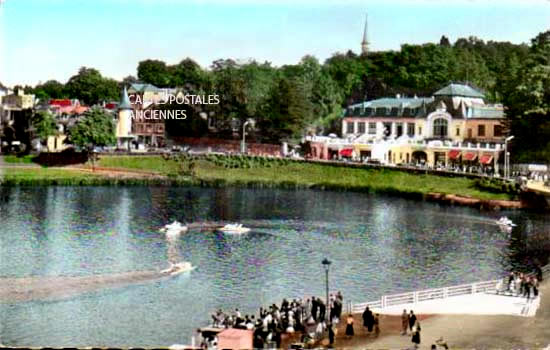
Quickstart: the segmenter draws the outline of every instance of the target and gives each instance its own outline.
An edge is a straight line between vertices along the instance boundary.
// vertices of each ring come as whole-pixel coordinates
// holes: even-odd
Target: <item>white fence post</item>
[[[478,284],[474,283],[473,282],[471,289],[472,287],[472,294],[475,294],[476,292],[476,285]]]
[[[443,290],[443,297],[444,299],[448,298],[448,289],[446,286]]]
[[[415,291],[413,294],[413,298],[414,304],[417,304],[418,302],[418,292]]]

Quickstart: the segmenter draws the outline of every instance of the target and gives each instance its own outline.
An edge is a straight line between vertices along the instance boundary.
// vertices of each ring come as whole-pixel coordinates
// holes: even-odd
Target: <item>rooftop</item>
[[[467,85],[451,83],[443,88],[434,93],[434,96],[456,96],[476,98],[483,98],[485,97],[482,93],[471,87]]]
[[[129,89],[130,91],[141,92],[160,92],[163,90],[151,84],[135,83],[133,84],[131,84]]]

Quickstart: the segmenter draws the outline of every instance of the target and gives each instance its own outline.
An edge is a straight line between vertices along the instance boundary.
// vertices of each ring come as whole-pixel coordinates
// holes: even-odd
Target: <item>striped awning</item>
[[[461,154],[462,153],[458,150],[451,150],[448,155],[451,160],[455,160],[459,158]]]
[[[483,164],[490,164],[492,162],[493,158],[493,156],[491,155],[485,154],[487,155],[482,155],[480,158],[480,163]]]
[[[477,154],[474,152],[466,152],[464,155],[463,159],[468,161],[472,161],[476,159],[477,158]]]

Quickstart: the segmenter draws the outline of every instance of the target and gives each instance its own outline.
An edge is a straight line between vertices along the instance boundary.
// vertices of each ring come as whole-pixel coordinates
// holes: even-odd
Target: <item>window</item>
[[[485,135],[485,125],[478,125],[478,136],[480,137],[484,137]]]
[[[392,123],[390,122],[384,122],[383,125],[384,132],[384,136],[390,136],[392,132]]]
[[[472,136],[472,129],[468,129],[468,138],[470,138],[471,140]]]
[[[368,131],[369,135],[375,135],[376,133],[376,122],[369,122],[369,127],[368,125],[369,130]]]
[[[408,123],[407,126],[407,134],[410,138],[411,137],[415,135],[415,123]]]
[[[434,120],[433,127],[433,136],[442,138],[447,136],[448,135],[447,130],[448,125],[447,120],[446,120],[442,118],[439,118]]]
[[[456,136],[460,136],[460,128],[456,128]]]
[[[403,135],[403,123],[396,123],[396,136],[399,137]]]
[[[348,135],[350,133],[354,133],[354,122],[347,122],[347,131]]]
[[[365,122],[359,122],[358,125],[358,133],[360,134],[364,134],[365,132]]]
[[[418,132],[419,135],[422,135],[422,127],[419,127]]]
[[[503,136],[502,127],[501,125],[494,125],[494,135],[495,137],[499,137]]]

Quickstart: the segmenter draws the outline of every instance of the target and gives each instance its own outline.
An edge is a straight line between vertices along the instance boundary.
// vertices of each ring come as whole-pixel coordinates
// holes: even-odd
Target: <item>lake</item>
[[[0,189],[0,276],[7,281],[23,278],[51,283],[51,297],[34,296],[24,301],[0,300],[0,342],[9,346],[69,347],[74,346],[155,347],[189,343],[195,329],[208,323],[211,313],[217,309],[232,310],[238,307],[245,314],[285,299],[325,294],[325,276],[321,260],[326,257],[332,261],[329,275],[331,291],[342,291],[345,303],[375,300],[384,294],[487,280],[502,276],[517,260],[518,252],[530,244],[529,236],[549,228],[542,214],[517,211],[507,212],[483,212],[473,209],[368,194],[304,190],[263,190],[226,188],[218,189],[163,187],[16,187]],[[211,222],[218,223],[239,222],[253,229],[247,235],[235,236],[194,228],[174,241],[169,241],[158,229],[175,220],[188,223]],[[170,278],[153,278],[145,282],[131,279],[136,272],[166,269],[168,256],[193,263],[196,270]],[[511,234],[501,230],[493,221],[504,214],[519,224]],[[71,294],[69,281],[75,277],[88,278],[82,292]],[[120,284],[103,288],[99,276],[128,276]]]

